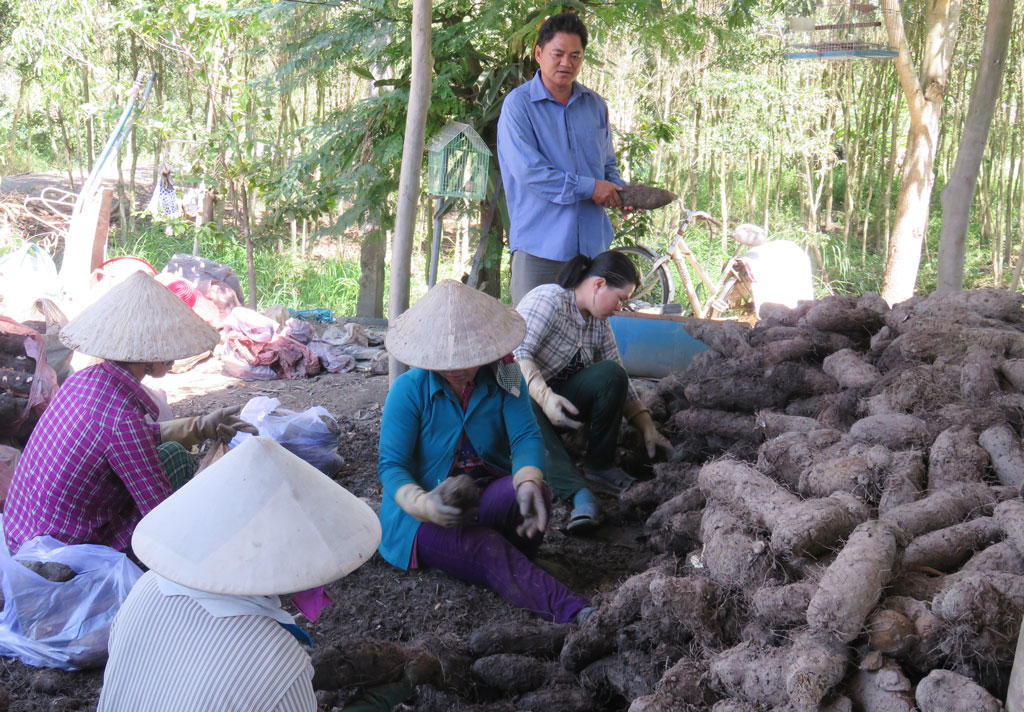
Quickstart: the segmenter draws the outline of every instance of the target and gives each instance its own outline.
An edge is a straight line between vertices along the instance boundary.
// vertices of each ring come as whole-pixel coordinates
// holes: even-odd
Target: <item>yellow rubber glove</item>
[[[671,443],[660,434],[648,410],[644,409],[635,409],[629,418],[633,424],[641,433],[644,439],[648,457],[653,460],[660,449],[666,459],[671,458],[675,451]]]
[[[545,415],[555,427],[569,428],[575,430],[582,427],[582,422],[573,419],[569,416],[577,416],[580,412],[569,400],[557,394],[548,386],[535,362],[531,359],[522,359],[516,361],[519,365],[527,384],[531,397],[542,409]]]
[[[523,520],[517,528],[517,533],[526,538],[531,538],[538,534],[543,533],[547,526],[548,513],[542,490],[543,474],[539,468],[532,466],[526,466],[519,469],[512,478],[517,500]]]
[[[400,487],[395,493],[395,503],[407,513],[419,521],[432,523],[443,527],[450,528],[462,523],[464,516],[462,511],[458,508],[445,504],[438,493],[434,491],[428,492],[416,484],[410,483]]]
[[[238,417],[241,406],[233,406],[215,410],[204,416],[177,419],[159,423],[161,442],[178,442],[188,448],[202,443],[209,438],[226,442],[230,441],[238,431],[254,434],[259,433],[254,426]]]

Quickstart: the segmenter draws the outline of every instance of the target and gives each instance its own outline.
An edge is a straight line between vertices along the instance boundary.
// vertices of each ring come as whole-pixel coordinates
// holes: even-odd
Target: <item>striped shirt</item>
[[[513,352],[516,359],[533,359],[546,382],[552,385],[551,380],[572,363],[578,354],[584,368],[597,362],[609,359],[623,365],[611,327],[606,319],[598,319],[588,314],[585,318],[576,303],[575,290],[555,284],[544,284],[533,289],[525,295],[516,308],[526,321],[527,329],[525,338]],[[639,397],[634,386],[629,384],[629,398],[636,401]]]
[[[14,552],[26,541],[40,535],[49,535],[67,544],[97,543],[121,550],[128,549],[132,532],[138,520],[173,491],[160,463],[157,448],[160,442],[159,428],[154,421],[158,411],[156,405],[128,370],[111,362],[102,362],[71,375],[60,388],[36,424],[17,466],[5,504],[3,523],[7,544]]]
[[[111,626],[109,652],[97,712],[314,712],[318,708],[312,685],[313,669],[309,657],[293,636],[273,619],[262,615],[213,616],[188,595],[164,596],[159,587],[159,577],[148,571],[134,586]]]

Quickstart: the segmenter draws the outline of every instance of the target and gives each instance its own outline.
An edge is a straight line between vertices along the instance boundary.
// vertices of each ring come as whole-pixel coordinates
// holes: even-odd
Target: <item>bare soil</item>
[[[529,625],[538,619],[510,605],[489,590],[464,583],[436,571],[402,572],[376,557],[346,578],[326,586],[333,603],[314,624],[298,618],[320,648],[354,637],[405,645],[424,644],[437,655],[439,649],[453,657],[471,656],[470,637],[480,627],[493,624]],[[147,385],[163,388],[176,417],[195,415],[220,407],[243,403],[260,394],[280,398],[282,407],[298,411],[317,405],[325,406],[341,425],[339,452],[346,463],[334,479],[378,510],[382,491],[376,472],[377,449],[382,405],[387,392],[388,378],[357,373],[326,374],[300,381],[242,381],[220,374],[220,361],[211,358],[185,373],[168,375]],[[613,590],[623,579],[650,567],[652,554],[644,542],[642,526],[637,516],[609,495],[602,495],[608,516],[607,523],[587,537],[570,536],[565,530],[569,510],[557,501],[538,562],[576,590],[592,598]],[[10,712],[33,712],[95,709],[102,681],[102,670],[71,672],[31,668],[11,659],[0,658],[0,712],[4,710],[2,690],[8,690]],[[446,696],[451,710],[496,703],[486,690],[470,684]],[[438,691],[421,688],[403,710],[437,709]],[[322,692],[320,710],[329,711],[342,704],[347,693]],[[594,700],[594,710],[624,710],[628,705],[621,699]]]

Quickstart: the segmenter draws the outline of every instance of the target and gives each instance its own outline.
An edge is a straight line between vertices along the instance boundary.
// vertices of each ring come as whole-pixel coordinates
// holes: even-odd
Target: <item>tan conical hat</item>
[[[409,366],[431,370],[448,370],[474,367],[493,362],[512,352],[522,341],[526,333],[526,322],[515,310],[490,296],[454,280],[446,280],[437,284],[412,307],[399,316],[386,335],[385,344],[389,353],[399,361]]]
[[[171,291],[144,272],[136,272],[127,277],[65,325],[60,332],[61,343],[74,350],[107,360],[138,363],[161,362],[188,358],[213,349],[219,341],[219,333],[200,318]]]
[[[376,514],[369,506],[334,481],[268,437],[251,437],[201,472],[146,515],[135,528],[131,545],[138,559],[165,578],[188,587],[212,593],[239,595],[276,595],[306,590],[340,579],[370,559],[381,540],[381,527]]]

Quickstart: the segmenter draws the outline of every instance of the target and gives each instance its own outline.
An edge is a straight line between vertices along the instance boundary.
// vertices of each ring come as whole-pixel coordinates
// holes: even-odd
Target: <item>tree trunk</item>
[[[383,307],[384,288],[385,284],[386,234],[377,221],[369,221],[363,225],[363,239],[360,246],[360,266],[359,289],[356,310],[356,316],[380,318],[384,316]]]
[[[86,122],[86,134],[88,165],[89,171],[91,172],[95,159],[94,130],[94,118],[90,115]],[[83,64],[82,70],[83,100],[85,105],[89,104],[91,100],[90,95],[89,70],[88,65]]]
[[[17,131],[17,126],[21,116],[30,80],[22,75],[19,85],[19,94],[10,131],[6,157],[6,164],[8,172],[11,168],[13,159],[13,154]]]
[[[977,178],[1000,90],[1013,16],[1014,0],[990,0],[984,43],[979,61],[977,77],[972,88],[968,111],[951,176],[941,194],[943,220],[938,253],[938,273],[937,292],[959,291],[963,286],[966,232]]]
[[[424,144],[425,127],[429,103],[432,68],[431,45],[431,0],[414,0],[411,34],[412,44],[412,67],[397,207],[397,212],[392,251],[391,278],[389,297],[389,317],[392,322],[408,309],[413,235],[416,222]],[[389,362],[389,382],[393,382],[407,368],[391,356]]]
[[[932,171],[939,135],[939,121],[942,113],[944,85],[948,75],[962,0],[935,0],[929,3],[926,19],[926,33],[920,77],[915,73],[901,15],[896,0],[883,0],[883,14],[890,43],[898,48],[899,54],[895,61],[896,70],[908,102],[911,123],[907,143],[907,149],[883,280],[882,296],[890,304],[901,302],[913,296],[920,261],[922,244],[927,230],[933,181]]]

